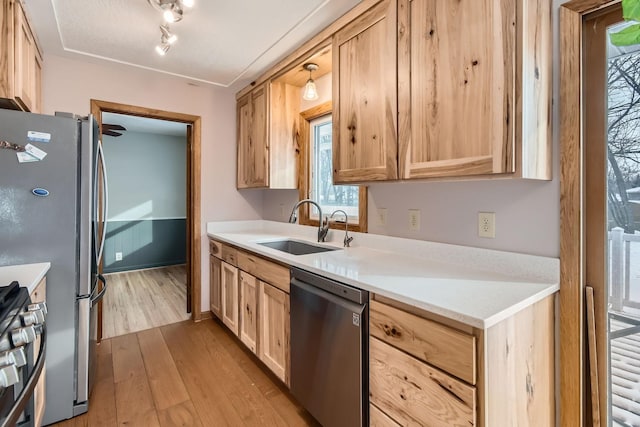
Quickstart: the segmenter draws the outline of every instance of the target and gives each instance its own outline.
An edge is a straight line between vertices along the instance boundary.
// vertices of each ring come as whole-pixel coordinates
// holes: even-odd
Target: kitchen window
[[[324,216],[328,216],[338,209],[345,211],[348,216],[349,230],[366,232],[366,223],[367,195],[365,186],[351,185],[334,185],[332,174],[332,126],[331,103],[329,102],[301,113],[301,129],[302,143],[300,171],[300,200],[307,198],[314,200],[320,205]],[[318,212],[316,207],[308,204],[301,207],[300,214],[300,224],[318,225]],[[343,228],[344,214],[336,213],[331,221],[331,228]]]

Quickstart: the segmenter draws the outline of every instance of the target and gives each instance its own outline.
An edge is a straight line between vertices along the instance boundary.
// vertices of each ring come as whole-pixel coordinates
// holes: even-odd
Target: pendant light
[[[303,99],[308,100],[317,100],[319,96],[317,90],[314,80],[312,78],[312,71],[318,70],[318,65],[314,63],[306,63],[302,66],[305,70],[309,71],[310,75],[305,87],[303,95]]]

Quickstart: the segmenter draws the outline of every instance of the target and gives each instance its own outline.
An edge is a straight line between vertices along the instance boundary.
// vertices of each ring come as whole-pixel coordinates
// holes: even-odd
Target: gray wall
[[[186,136],[174,136],[126,131],[119,138],[104,136],[103,140],[109,185],[109,209],[105,247],[105,273],[186,263]],[[115,253],[122,252],[122,261],[116,261]]]
[[[554,52],[553,118],[554,140],[553,165],[553,181],[543,182],[516,180],[501,180],[441,182],[379,183],[369,184],[369,232],[373,233],[524,253],[555,257],[559,257],[559,229],[558,114],[557,101],[559,97],[558,86],[559,67],[558,58],[558,8],[562,1],[553,0],[554,26],[553,48]],[[285,190],[265,190],[263,218],[272,220],[286,221],[291,208],[298,199],[297,191]],[[481,211],[496,212],[496,239],[477,238],[477,214]],[[421,209],[421,231],[411,232],[408,227],[408,209]],[[387,226],[378,225],[376,208],[387,208]]]

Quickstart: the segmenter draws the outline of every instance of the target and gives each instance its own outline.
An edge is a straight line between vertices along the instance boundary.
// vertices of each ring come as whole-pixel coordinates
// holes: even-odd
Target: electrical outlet
[[[420,213],[421,211],[417,209],[410,209],[409,212],[409,230],[414,231],[419,231],[420,229]]]
[[[495,213],[491,212],[478,212],[478,236],[486,238],[495,238]]]
[[[115,255],[115,261],[122,261],[123,256],[122,252],[116,252]]]
[[[387,209],[385,208],[379,208],[377,209],[378,219],[378,225],[382,225],[383,226],[387,224]]]

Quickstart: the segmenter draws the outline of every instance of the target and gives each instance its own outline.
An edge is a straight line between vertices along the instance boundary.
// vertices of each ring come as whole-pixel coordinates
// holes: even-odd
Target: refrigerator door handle
[[[103,283],[103,287],[101,291],[96,295],[91,297],[90,305],[92,307],[100,301],[104,296],[107,290],[107,282],[103,275],[98,274],[97,277],[99,281]]]
[[[98,266],[100,265],[104,249],[105,242],[106,238],[106,227],[108,211],[108,181],[107,177],[106,164],[103,150],[101,141],[98,144],[98,157],[100,161],[103,181],[102,192],[103,203],[102,204],[103,209],[102,216],[103,223],[101,240],[97,258],[97,262]]]

